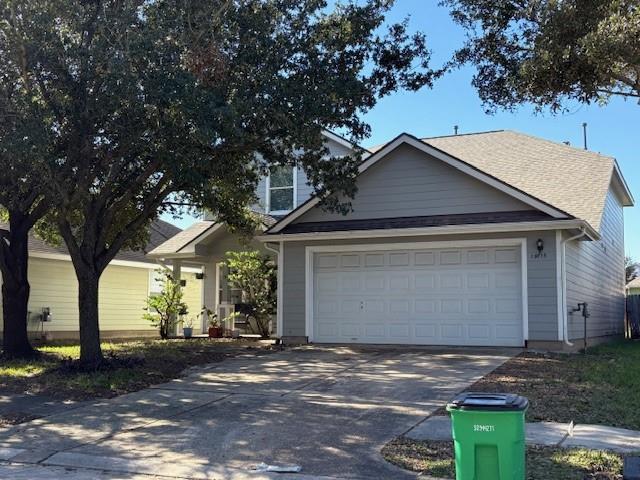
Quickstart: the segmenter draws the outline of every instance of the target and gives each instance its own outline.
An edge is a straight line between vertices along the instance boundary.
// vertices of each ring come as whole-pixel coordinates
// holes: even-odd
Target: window
[[[149,273],[149,295],[152,296],[161,295],[164,285],[165,278],[163,272],[156,270],[150,270]]]
[[[267,196],[266,201],[267,205],[267,213],[281,214],[287,213],[295,208],[296,204],[296,180],[297,172],[295,167],[287,165],[274,167],[271,169],[270,174],[267,178]]]

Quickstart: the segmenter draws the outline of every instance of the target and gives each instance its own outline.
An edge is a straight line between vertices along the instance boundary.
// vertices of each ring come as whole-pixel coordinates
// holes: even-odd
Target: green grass
[[[530,408],[527,414],[527,421],[550,421],[608,425],[640,430],[640,373],[640,342],[630,341],[620,341],[588,349],[588,354],[542,354],[527,352],[509,361],[470,387],[469,391],[511,392],[526,396],[530,401]]]
[[[102,344],[104,354],[108,357],[114,356],[121,365],[108,369],[86,372],[73,368],[73,360],[78,360],[80,351],[77,344],[54,345],[39,347],[40,357],[29,361],[20,360],[4,361],[0,364],[0,390],[4,392],[27,392],[47,395],[55,398],[80,400],[103,397],[108,397],[145,388],[151,385],[179,377],[184,369],[190,366],[220,361],[256,344],[249,342],[221,342],[204,339],[186,340],[154,340],[113,343],[106,342]],[[262,347],[256,347],[263,351],[268,351]]]
[[[621,479],[623,459],[621,455],[608,452],[580,449],[562,449],[555,447],[538,447],[528,446],[526,456],[527,480],[545,480],[552,479],[573,480],[596,479],[600,480],[615,479]],[[383,448],[382,453],[386,460],[402,468],[439,478],[455,478],[455,471],[452,442],[427,442],[415,441],[402,437],[389,443]]]

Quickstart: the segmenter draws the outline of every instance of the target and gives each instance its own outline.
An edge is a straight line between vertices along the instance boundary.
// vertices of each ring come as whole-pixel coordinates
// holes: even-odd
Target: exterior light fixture
[[[542,239],[538,239],[536,242],[536,247],[538,251],[539,254],[542,253],[542,252],[544,248],[544,242]]]

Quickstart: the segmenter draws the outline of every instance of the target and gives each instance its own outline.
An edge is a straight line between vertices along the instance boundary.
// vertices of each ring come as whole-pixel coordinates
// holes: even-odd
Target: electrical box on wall
[[[40,316],[40,321],[43,322],[51,322],[53,318],[51,312],[50,307],[42,307],[42,312]]]

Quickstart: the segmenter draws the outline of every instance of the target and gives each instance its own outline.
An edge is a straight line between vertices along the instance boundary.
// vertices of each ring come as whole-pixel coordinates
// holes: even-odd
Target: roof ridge
[[[442,138],[466,136],[477,135],[495,133],[503,132],[508,130],[502,129],[497,129],[495,130],[481,131],[456,134],[443,135],[427,137],[421,137],[420,140],[424,141],[432,139]]]
[[[562,142],[552,140],[525,132],[520,131],[511,129],[506,129],[502,131],[531,138],[535,140],[544,142],[556,146],[563,147],[569,149],[574,150],[581,153],[586,153],[594,155],[607,159],[615,161],[615,157],[602,154],[602,153],[586,149]]]

